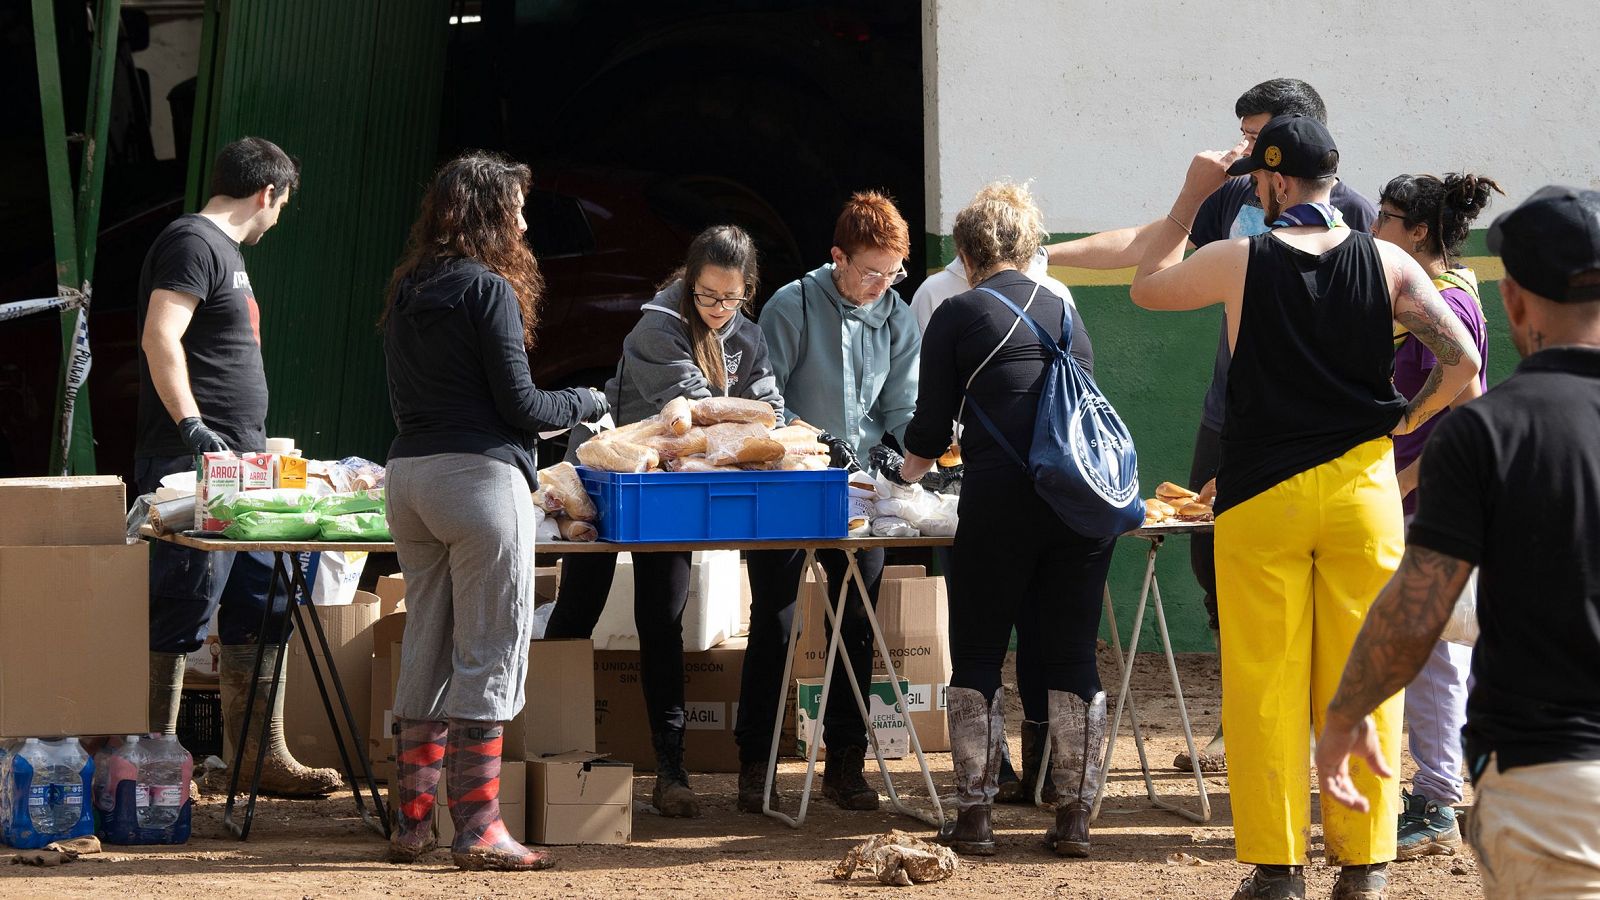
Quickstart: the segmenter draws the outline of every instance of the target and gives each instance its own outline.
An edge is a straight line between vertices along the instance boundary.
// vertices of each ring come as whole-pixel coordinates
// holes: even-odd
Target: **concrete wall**
[[[1342,150],[1344,179],[1371,198],[1393,174],[1473,170],[1497,178],[1512,196],[1495,202],[1480,224],[1543,184],[1557,182],[1600,188],[1600,155],[1592,125],[1600,119],[1600,74],[1584,63],[1594,6],[1579,0],[1536,0],[1513,6],[1482,0],[1396,4],[1273,1],[1251,5],[1137,0],[923,0],[929,259],[948,259],[953,216],[983,183],[1003,176],[1028,181],[1057,238],[1150,221],[1169,209],[1194,151],[1229,148],[1239,137],[1232,105],[1240,93],[1264,79],[1288,74],[1315,84],[1329,108],[1331,128]],[[1144,482],[1185,481],[1201,402],[1212,369],[1220,312],[1148,313],[1130,306],[1126,273],[1064,271],[1097,348],[1097,379],[1134,431]],[[1178,650],[1211,650],[1184,539],[1161,551],[1158,575]],[[1109,583],[1126,628],[1143,576],[1145,544],[1124,540]],[[1482,297],[1491,324],[1490,381],[1505,378],[1516,363],[1493,282]],[[1500,271],[1476,234],[1467,251],[1481,278],[1499,278]],[[1221,10],[1245,11],[1224,20]]]

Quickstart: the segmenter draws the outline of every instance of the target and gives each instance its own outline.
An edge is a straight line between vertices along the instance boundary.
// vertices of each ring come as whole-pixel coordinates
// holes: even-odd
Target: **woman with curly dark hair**
[[[538,869],[551,865],[548,856],[513,841],[500,818],[498,796],[503,724],[521,712],[532,627],[535,458],[535,433],[595,420],[608,410],[604,395],[588,387],[542,392],[532,382],[528,360],[544,281],[524,239],[523,201],[530,182],[529,168],[495,155],[473,152],[449,161],[438,171],[424,197],[404,258],[393,273],[382,320],[390,399],[398,432],[389,452],[387,516],[406,581],[408,611],[394,711],[398,727],[391,861],[410,862],[432,849],[432,813],[441,772],[447,780],[455,864],[466,869]]]

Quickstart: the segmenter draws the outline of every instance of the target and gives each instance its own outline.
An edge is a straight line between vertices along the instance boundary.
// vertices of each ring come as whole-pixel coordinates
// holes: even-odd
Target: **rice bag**
[[[252,510],[239,513],[222,531],[228,539],[243,541],[305,541],[318,539],[321,529],[321,519],[317,514],[308,512],[274,512]]]
[[[385,488],[372,489],[333,494],[317,499],[312,507],[313,511],[328,517],[341,516],[357,513],[377,512],[381,515],[385,509]]]
[[[367,511],[348,514],[323,517],[321,523],[321,539],[331,541],[390,541],[391,537],[385,514],[381,511]]]
[[[207,507],[207,512],[211,517],[224,522],[232,521],[245,512],[303,513],[312,511],[315,500],[305,489],[266,489],[221,494],[211,499]]]

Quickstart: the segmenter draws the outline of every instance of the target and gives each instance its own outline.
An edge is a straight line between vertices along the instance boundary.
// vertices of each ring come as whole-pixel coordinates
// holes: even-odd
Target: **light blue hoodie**
[[[889,433],[902,443],[917,400],[921,335],[911,309],[892,288],[870,305],[859,308],[839,295],[833,280],[831,262],[778,289],[761,310],[759,324],[765,334],[779,394],[783,395],[786,421],[798,418],[851,442],[865,466],[868,451]]]

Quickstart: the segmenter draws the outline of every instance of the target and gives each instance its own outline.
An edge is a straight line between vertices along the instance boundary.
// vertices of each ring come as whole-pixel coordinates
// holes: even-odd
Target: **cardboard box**
[[[906,717],[897,705],[892,686],[887,675],[874,676],[868,697],[869,723],[886,758],[902,758],[910,753],[909,733],[906,727]],[[822,742],[821,728],[817,718],[822,696],[822,678],[803,678],[796,680],[796,750],[801,757],[809,754],[809,741],[813,735]],[[899,678],[901,693],[908,693],[909,684],[905,678]],[[847,692],[844,697],[851,703],[853,699]],[[842,698],[836,697],[830,702],[836,702]],[[819,752],[819,758],[823,758],[825,752]]]
[[[374,591],[380,599],[380,612],[382,616],[388,616],[400,610],[404,602],[405,586],[402,574],[379,576],[376,581]]]
[[[288,489],[304,489],[307,485],[307,460],[302,457],[283,454],[278,454],[276,458],[276,487]]]
[[[195,517],[200,530],[208,532],[220,532],[228,523],[212,516],[209,511],[210,504],[217,498],[243,490],[243,469],[241,460],[231,451],[201,453],[198,458],[196,505]]]
[[[733,728],[736,719],[746,641],[737,637],[714,649],[684,653],[686,732],[685,767],[691,772],[738,772],[739,763]],[[632,765],[640,771],[655,771],[655,760],[640,679],[639,651],[595,651],[593,667],[595,750]]]
[[[911,687],[906,691],[911,718],[923,751],[939,752],[949,750],[945,697],[951,671],[948,640],[948,601],[943,577],[927,577],[922,566],[886,566],[875,610],[898,675],[906,678]],[[802,630],[796,653],[794,672],[796,678],[821,678],[826,654],[824,588],[807,581]],[[889,672],[874,643],[874,676]]]
[[[524,711],[504,728],[502,758],[519,760],[595,746],[595,714],[592,643],[587,640],[543,640],[530,642]],[[388,669],[389,683],[383,713],[369,712],[376,738],[368,738],[374,761],[393,761],[392,723],[394,718],[392,708],[401,665],[401,641],[404,631],[405,613],[396,613],[378,620],[373,627],[374,666]]]
[[[148,730],[148,548],[142,544],[127,546],[119,536],[115,544],[102,546],[0,547],[0,737],[43,737],[142,733]]]
[[[684,651],[708,650],[719,645],[739,632],[739,555],[734,549],[693,552],[687,599],[682,619]],[[595,648],[599,650],[638,650],[640,645],[634,617],[634,569],[631,553],[617,554],[615,572],[606,604],[592,632]]]
[[[366,741],[365,751],[373,769],[375,777],[380,781],[393,781],[393,762],[388,758],[392,752],[392,737],[388,725],[392,718],[392,673],[388,663],[389,657],[374,657],[369,667],[371,696],[369,715],[365,733]]]
[[[272,489],[277,481],[274,454],[264,452],[245,452],[240,455],[242,491]]]
[[[20,478],[0,479],[0,546],[68,546],[119,545],[125,543],[125,486],[119,477],[106,475]]]
[[[535,601],[537,605],[555,601],[557,597],[559,588],[559,566],[535,567]]]
[[[529,798],[528,763],[506,759],[502,762],[499,799],[501,816],[512,839],[520,842],[528,840],[528,804]],[[448,848],[455,835],[453,824],[448,808],[447,779],[442,776],[439,782],[435,816],[439,846]]]
[[[357,726],[365,732],[371,717],[371,687],[374,656],[373,631],[379,617],[380,599],[373,594],[356,590],[352,604],[310,608],[320,621],[332,655],[331,665],[336,667]],[[292,755],[305,765],[344,769],[335,738],[301,637],[292,636],[288,646],[285,715],[285,737]],[[347,751],[354,754],[367,752],[367,735],[352,736],[343,724],[343,713],[328,671],[330,662],[319,657],[318,662],[323,671],[324,681]]]
[[[623,844],[631,840],[632,766],[590,752],[574,752],[528,761],[529,841],[540,844]]]

